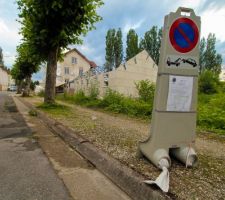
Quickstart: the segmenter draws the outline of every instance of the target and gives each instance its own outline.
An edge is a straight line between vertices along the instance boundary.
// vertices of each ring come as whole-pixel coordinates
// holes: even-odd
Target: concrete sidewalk
[[[49,128],[67,144],[74,150],[80,154],[86,159],[94,165],[99,171],[110,179],[114,183],[124,191],[131,197],[136,200],[158,199],[174,199],[169,195],[163,193],[155,187],[151,187],[143,182],[146,178],[134,170],[108,154],[100,148],[97,147],[91,142],[81,135],[79,133],[79,127],[73,129],[69,126],[65,125],[63,120],[59,117],[52,117],[51,114],[48,114],[36,108],[37,103],[41,103],[42,101],[31,98],[18,98],[21,102],[32,110],[37,113],[37,118]],[[89,120],[85,118],[84,123]]]
[[[47,158],[43,153],[36,141],[32,137],[32,132],[25,122],[21,114],[17,110],[12,98],[6,93],[1,92],[0,95],[0,200],[70,200],[72,199],[68,191],[51,166]]]
[[[63,181],[65,185],[68,189],[72,197],[77,200],[131,200],[123,191],[114,184],[105,176],[101,173],[91,164],[79,154],[73,150],[58,137],[53,134],[37,117],[32,117],[28,115],[30,109],[27,107],[16,98],[14,98],[18,108],[24,117],[27,123],[32,129],[34,133],[35,138],[37,138],[38,142],[56,170],[59,176]]]

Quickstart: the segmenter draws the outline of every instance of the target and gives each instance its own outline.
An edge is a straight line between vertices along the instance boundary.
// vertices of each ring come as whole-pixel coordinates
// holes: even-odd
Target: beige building
[[[136,82],[147,79],[154,83],[156,82],[157,74],[158,67],[157,66],[149,55],[146,50],[144,50],[129,60],[125,63],[120,65],[117,69],[106,73],[95,74],[91,71],[86,73],[82,76],[78,76],[77,78],[70,82],[70,91],[77,91],[81,90],[85,91],[85,94],[89,92],[91,87],[96,86],[99,90],[100,96],[103,96],[108,88],[118,92],[127,96],[138,97],[138,92],[135,85]]]
[[[2,66],[0,66],[0,91],[7,91],[8,87],[9,87],[11,78],[10,78],[11,76],[9,75],[9,71]]]
[[[57,65],[57,73],[56,86],[61,85],[65,83],[69,83],[72,80],[79,76],[80,76],[84,75],[82,74],[88,71],[92,68],[96,67],[96,64],[92,61],[88,60],[84,55],[75,48],[71,50],[70,50],[64,54],[64,59],[62,62],[58,62]]]
[[[149,55],[146,50],[144,50],[138,54],[134,57],[129,60],[124,64],[120,65],[117,69],[108,73],[108,84],[109,88],[127,96],[132,96],[134,97],[139,96],[138,95],[135,84],[136,82],[147,79],[154,83],[156,82],[157,72],[158,68],[157,66]]]

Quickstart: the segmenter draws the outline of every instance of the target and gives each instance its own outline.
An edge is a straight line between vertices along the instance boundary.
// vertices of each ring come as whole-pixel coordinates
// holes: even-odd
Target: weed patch
[[[37,106],[37,108],[47,112],[51,114],[58,115],[62,115],[66,116],[71,113],[71,111],[69,107],[64,105],[58,104],[48,104],[44,103],[42,104]]]
[[[92,108],[96,108],[103,109],[107,111],[115,113],[119,113],[131,116],[142,118],[151,118],[152,111],[153,105],[153,97],[151,101],[145,101],[141,98],[137,99],[127,97],[115,91],[108,90],[105,95],[102,99],[91,98],[90,96],[86,96],[81,90],[73,95],[63,94],[58,95],[57,98],[59,100],[65,101],[69,103],[76,104],[87,107]],[[219,134],[225,134],[225,93],[221,92],[214,94],[204,94],[200,93],[198,101],[198,116],[197,120],[198,130],[203,131],[211,132],[215,132]],[[61,109],[57,104],[57,110]],[[66,110],[63,107],[62,112]],[[49,109],[49,106],[46,107]]]
[[[81,91],[78,92],[73,95],[70,95],[66,94],[57,96],[57,100],[62,100],[71,103],[76,104],[87,107],[94,108],[99,108],[115,113],[120,113],[125,114],[131,116],[135,116],[143,118],[152,116],[151,115],[152,109],[152,102],[146,102],[142,100],[138,99],[134,99],[129,97],[126,97],[119,93],[111,90],[108,90],[103,98],[104,99],[99,99],[93,98],[90,96],[85,96],[85,94]]]
[[[225,94],[223,93],[216,93],[218,94],[211,95],[201,94],[199,95],[198,110],[198,116],[197,123],[200,128],[201,129],[213,132],[216,132],[220,134],[225,134],[225,103],[224,98],[225,100]]]
[[[38,114],[36,110],[33,109],[31,110],[27,113],[31,116],[32,116],[36,117]]]

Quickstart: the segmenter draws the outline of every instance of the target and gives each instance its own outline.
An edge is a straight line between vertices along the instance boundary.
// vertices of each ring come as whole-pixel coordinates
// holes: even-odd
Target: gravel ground
[[[150,122],[127,117],[125,116],[106,113],[68,104],[65,104],[72,108],[62,113],[54,112],[47,113],[48,115],[58,120],[65,125],[69,127],[92,142],[98,147],[107,152],[115,158],[142,174],[148,179],[154,179],[159,175],[160,171],[145,159],[138,159],[136,156],[138,142],[144,140],[148,137],[149,133]],[[225,199],[225,137],[210,133],[198,133],[196,140],[196,148],[198,155],[199,162],[197,167],[192,169],[187,169],[181,164],[175,160],[172,160],[172,166],[170,170],[170,195],[175,199],[216,199],[214,200]],[[35,104],[39,103],[42,99],[32,98],[28,98],[29,101]]]

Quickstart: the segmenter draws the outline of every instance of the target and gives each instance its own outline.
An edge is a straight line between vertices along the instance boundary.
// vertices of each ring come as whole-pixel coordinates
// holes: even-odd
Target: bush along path
[[[79,105],[90,108],[99,109],[113,113],[119,113],[134,117],[137,117],[143,119],[150,119],[153,105],[153,94],[151,95],[142,94],[140,98],[136,99],[124,96],[114,91],[108,90],[105,96],[101,99],[97,99],[96,94],[95,96],[91,95],[87,96],[81,91],[73,95],[63,94],[57,96],[57,99],[69,103]],[[219,92],[221,93],[210,94],[206,94],[200,93],[198,103],[198,116],[197,123],[199,131],[204,132],[213,132],[221,135],[225,135],[225,102],[224,100],[225,96],[225,92]],[[154,86],[147,91],[154,91]]]
[[[146,139],[149,133],[149,121],[145,120],[132,118],[115,114],[110,114],[66,103],[59,102],[62,104],[56,107],[42,106],[44,105],[38,107],[49,116],[59,121],[72,129],[89,140],[96,146],[115,158],[146,177],[146,179],[155,179],[159,173],[158,169],[146,160],[137,158],[136,153],[138,142]],[[225,195],[225,173],[224,169],[225,165],[225,141],[224,136],[218,135],[211,133],[199,133],[196,139],[196,147],[199,161],[197,167],[192,169],[186,169],[185,166],[174,160],[170,172],[171,177],[170,188],[170,195],[178,199],[223,199]],[[26,99],[36,105],[41,104],[41,99],[33,98]]]
[[[141,99],[133,99],[122,95],[117,92],[110,90],[109,89],[103,99],[97,99],[97,97],[86,96],[82,91],[78,92],[74,95],[62,94],[57,96],[58,101],[59,100],[66,101],[66,102],[79,105],[90,108],[98,108],[115,113],[121,113],[129,116],[133,116],[141,118],[149,118],[151,115],[153,96],[152,98],[145,101]]]

